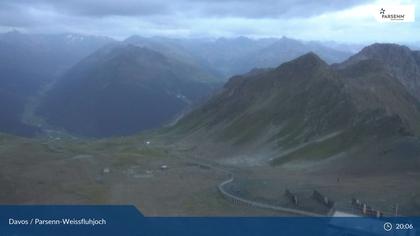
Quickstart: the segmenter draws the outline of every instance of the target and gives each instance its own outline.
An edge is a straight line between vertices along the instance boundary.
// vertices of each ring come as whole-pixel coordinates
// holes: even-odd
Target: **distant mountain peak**
[[[285,68],[283,67],[298,66],[297,70],[300,71],[298,70],[312,71],[313,69],[322,68],[327,68],[328,64],[324,61],[316,54],[312,52],[309,52],[289,62],[283,64],[278,67],[278,69]]]
[[[326,64],[318,55],[311,51],[297,58],[295,61],[297,61],[312,62],[317,63]]]
[[[385,59],[388,57],[394,57],[407,56],[411,54],[411,50],[408,47],[396,44],[390,43],[376,43],[371,45],[370,45],[362,49],[359,54],[364,56],[375,57],[381,57],[381,59]]]
[[[372,49],[404,49],[404,50],[409,48],[405,46],[393,43],[374,43],[372,44],[367,46],[361,51],[365,50]]]

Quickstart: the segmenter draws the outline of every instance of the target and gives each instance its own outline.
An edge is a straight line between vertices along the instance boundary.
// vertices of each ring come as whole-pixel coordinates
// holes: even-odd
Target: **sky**
[[[15,30],[31,33],[75,33],[108,36],[117,39],[123,39],[132,35],[151,36],[159,36],[183,38],[232,37],[245,36],[254,38],[277,37],[285,36],[305,40],[331,41],[361,43],[377,41],[386,42],[420,42],[420,0],[310,0],[154,0],[0,0],[0,32]],[[410,23],[382,23],[375,20],[372,9],[383,5],[412,4],[416,6],[417,21]]]

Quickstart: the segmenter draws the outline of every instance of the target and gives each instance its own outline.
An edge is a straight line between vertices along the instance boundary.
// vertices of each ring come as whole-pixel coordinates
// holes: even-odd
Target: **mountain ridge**
[[[210,99],[207,103],[184,118],[167,132],[185,135],[189,141],[200,140],[200,135],[208,138],[201,141],[211,146],[222,143],[233,148],[233,153],[253,153],[263,150],[271,150],[269,156],[277,160],[276,153],[284,149],[290,149],[334,133],[340,134],[324,142],[333,142],[327,146],[327,156],[359,146],[364,142],[370,142],[374,139],[386,139],[394,137],[416,136],[420,134],[420,105],[400,82],[386,70],[386,65],[376,60],[362,60],[350,65],[343,62],[344,66],[327,64],[314,53],[308,53],[300,57],[285,63],[272,70],[264,71],[260,73],[232,77],[225,86],[222,92]],[[207,146],[201,142],[199,146]]]
[[[241,74],[256,68],[260,68],[275,67],[282,63],[293,59],[310,51],[315,51],[330,63],[342,61],[349,57],[351,53],[327,47],[328,46],[315,42],[306,42],[285,37],[279,38],[252,39],[244,37],[232,38],[220,38],[213,40],[199,40],[155,38],[148,38],[136,36],[131,36],[124,41],[130,43],[137,45],[149,47],[166,55],[171,56],[190,63],[195,63],[213,74],[227,78],[236,74]]]
[[[364,48],[358,53],[352,56],[346,61],[339,66],[344,67],[361,61],[370,59],[372,60],[376,60],[385,65],[385,69],[400,81],[408,90],[413,96],[420,100],[420,51],[411,51],[408,47],[395,44],[383,43],[385,44],[376,43]]]

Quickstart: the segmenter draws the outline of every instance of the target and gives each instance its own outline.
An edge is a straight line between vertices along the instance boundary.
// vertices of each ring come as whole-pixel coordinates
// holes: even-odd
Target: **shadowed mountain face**
[[[76,62],[96,49],[111,41],[110,39],[97,37],[84,37],[76,35],[29,35],[16,32],[11,32],[0,35],[0,109],[2,112],[0,119],[0,131],[19,135],[30,136],[34,134],[37,129],[24,124],[21,121],[24,108],[30,97],[35,96],[40,89],[57,77]]]
[[[322,147],[323,154],[330,156],[348,149],[374,137],[386,138],[418,135],[420,131],[420,107],[417,101],[397,79],[389,73],[385,65],[377,60],[362,60],[352,63],[346,62],[341,65],[329,66],[315,54],[310,53],[291,61],[283,64],[277,68],[269,70],[254,71],[248,74],[231,78],[221,93],[214,97],[207,103],[184,118],[172,130],[187,134],[194,139],[208,133],[213,142],[224,142],[252,152],[265,149],[276,150],[285,150],[321,140],[329,140]]]
[[[375,60],[383,64],[387,71],[390,73],[402,83],[415,98],[420,99],[420,51],[412,51],[407,47],[394,44],[374,44],[365,48],[340,66],[345,66],[354,64],[364,60]]]
[[[23,108],[25,101],[25,99],[19,96],[13,92],[14,90],[9,88],[5,86],[0,88],[0,106],[1,110],[0,123],[0,132],[13,134],[21,136],[34,136],[38,129],[24,124],[20,121],[22,117],[20,117],[23,112]]]
[[[233,75],[247,72],[255,68],[264,68],[277,66],[282,63],[293,59],[311,51],[315,52],[329,63],[340,62],[348,58],[352,53],[331,48],[316,42],[304,42],[284,37],[280,39],[263,39],[255,40],[244,37],[233,38],[231,39],[222,38],[215,40],[190,40],[159,38],[147,38],[134,36],[127,39],[126,42],[141,46],[145,46],[169,56],[197,65],[211,73],[227,78]]]
[[[166,57],[161,54],[151,50],[130,45],[110,45],[99,50],[79,63],[67,72],[46,96],[38,112],[47,118],[48,123],[65,129],[77,135],[99,137],[134,134],[145,129],[157,128],[172,119],[190,104],[198,101],[208,95],[218,84],[214,77],[190,65]]]

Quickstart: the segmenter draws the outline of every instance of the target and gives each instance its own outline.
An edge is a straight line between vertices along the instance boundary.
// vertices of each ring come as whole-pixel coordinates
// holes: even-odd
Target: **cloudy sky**
[[[0,0],[0,31],[19,30],[30,33],[76,33],[102,35],[122,39],[131,35],[183,37],[225,37],[246,36],[259,38],[264,37],[278,37],[285,36],[308,40],[331,40],[347,42],[362,42],[383,41],[406,42],[420,41],[420,0],[410,0],[404,1],[390,0],[241,0]],[[371,10],[376,7],[390,4],[412,4],[416,5],[417,20],[413,23],[381,23],[376,21]]]

